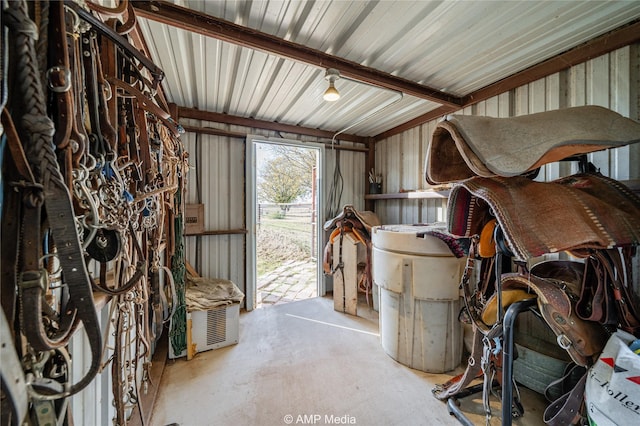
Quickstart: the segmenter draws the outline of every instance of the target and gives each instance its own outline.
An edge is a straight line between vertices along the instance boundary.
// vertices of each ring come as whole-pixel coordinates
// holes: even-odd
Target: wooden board
[[[193,266],[192,266],[188,260],[185,260],[185,268],[186,270],[191,276],[196,278],[200,278],[200,276]]]
[[[337,268],[340,261],[340,237],[336,238],[333,244],[333,267],[335,271],[333,278],[333,288],[334,310],[346,313],[357,316],[358,285],[358,263],[366,262],[366,248],[355,239],[353,235],[349,233],[345,233],[342,239],[342,256],[343,268]]]

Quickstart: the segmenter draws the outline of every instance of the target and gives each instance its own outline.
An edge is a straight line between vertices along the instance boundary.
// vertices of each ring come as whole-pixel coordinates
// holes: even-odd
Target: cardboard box
[[[196,234],[200,234],[204,232],[204,204],[187,204],[185,207],[185,217],[184,221],[185,227],[185,234],[190,235]]]

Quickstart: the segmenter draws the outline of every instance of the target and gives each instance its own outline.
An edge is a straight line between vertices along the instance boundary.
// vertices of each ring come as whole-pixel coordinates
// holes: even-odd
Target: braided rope
[[[183,220],[182,213],[175,215],[175,252],[172,258],[171,266],[177,298],[175,313],[172,317],[169,335],[174,354],[180,354],[187,348],[186,337],[186,315],[185,286],[185,272],[186,274],[183,234]],[[175,198],[175,205],[181,206],[181,187],[176,191]]]
[[[66,188],[56,157],[53,144],[53,136],[55,132],[54,124],[47,115],[46,108],[46,100],[38,69],[38,62],[34,44],[38,36],[38,30],[34,22],[28,18],[26,1],[15,1],[3,12],[7,25],[15,34],[15,47],[16,69],[24,73],[23,78],[17,78],[17,91],[22,101],[22,106],[24,113],[16,125],[17,130],[25,144],[25,154],[30,163],[36,180],[45,185],[51,181],[54,185]]]

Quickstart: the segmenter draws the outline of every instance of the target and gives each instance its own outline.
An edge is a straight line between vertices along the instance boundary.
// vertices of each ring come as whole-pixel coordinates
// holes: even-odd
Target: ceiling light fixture
[[[340,72],[336,69],[330,68],[326,70],[325,79],[329,81],[329,86],[323,95],[323,99],[326,101],[332,102],[336,101],[340,98],[340,94],[335,87],[334,82],[340,78]]]

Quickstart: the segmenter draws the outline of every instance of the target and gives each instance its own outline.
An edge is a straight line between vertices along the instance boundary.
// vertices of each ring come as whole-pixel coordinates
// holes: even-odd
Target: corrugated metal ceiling
[[[344,1],[200,1],[175,1],[178,5],[329,54],[458,96],[464,96],[640,18],[640,1]],[[342,78],[335,83],[342,97],[335,103],[323,102],[322,95],[327,86],[323,68],[215,39],[139,17],[141,29],[153,59],[167,73],[163,85],[167,101],[185,107],[336,132],[346,129],[353,135],[374,136],[438,108],[439,103]]]

